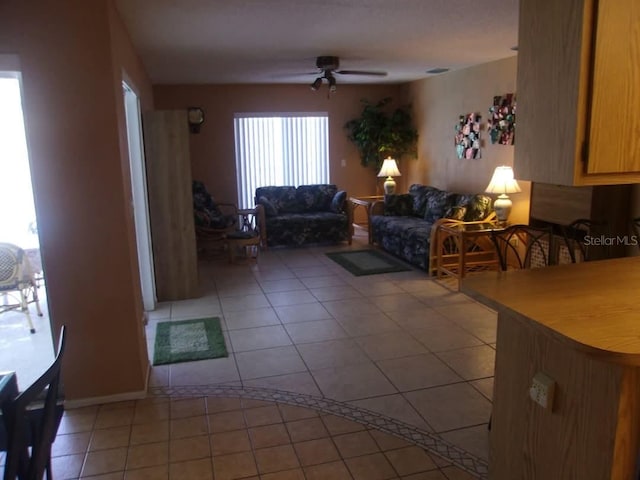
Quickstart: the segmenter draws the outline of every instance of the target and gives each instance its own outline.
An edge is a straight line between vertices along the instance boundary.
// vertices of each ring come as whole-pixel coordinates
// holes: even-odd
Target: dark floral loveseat
[[[313,243],[334,243],[346,240],[351,245],[353,232],[352,219],[352,210],[345,191],[332,184],[321,184],[319,185],[302,185],[298,187],[288,186],[267,186],[257,188],[255,194],[256,204],[263,206],[265,214],[264,232],[269,246],[279,245],[296,246]]]
[[[445,219],[468,222],[487,220],[493,217],[491,197],[481,194],[462,194],[446,191],[430,186],[415,184],[410,187],[408,194],[386,195],[384,201],[375,202],[371,207],[369,220],[370,238],[385,250],[425,270],[429,269],[429,259],[431,247],[432,233],[434,226]]]

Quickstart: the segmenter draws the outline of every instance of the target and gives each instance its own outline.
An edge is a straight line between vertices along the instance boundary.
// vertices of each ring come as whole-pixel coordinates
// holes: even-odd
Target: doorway
[[[141,115],[139,98],[132,88],[125,82],[122,83],[123,89],[126,123],[131,176],[134,220],[140,278],[144,310],[151,311],[156,308],[155,280],[153,262],[153,255],[150,230],[145,161],[142,134]]]
[[[10,309],[0,314],[0,369],[16,370],[19,387],[30,385],[53,361],[54,352],[46,296],[46,284],[42,272],[39,237],[25,128],[22,97],[22,78],[16,57],[0,54],[0,206],[2,214],[0,224],[0,241],[17,245],[25,251],[29,263],[37,278],[39,302],[44,316],[38,316],[33,302],[28,306],[35,333],[31,333],[25,314],[17,309]],[[11,298],[0,296],[0,302],[14,303]]]

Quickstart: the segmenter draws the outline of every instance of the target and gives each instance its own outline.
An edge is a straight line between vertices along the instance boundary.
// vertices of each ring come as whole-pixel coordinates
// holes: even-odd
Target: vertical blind
[[[329,183],[328,134],[328,116],[324,114],[310,114],[303,116],[262,116],[236,115],[234,120],[238,202],[239,208],[251,208],[254,204],[255,188],[263,186],[299,185]]]

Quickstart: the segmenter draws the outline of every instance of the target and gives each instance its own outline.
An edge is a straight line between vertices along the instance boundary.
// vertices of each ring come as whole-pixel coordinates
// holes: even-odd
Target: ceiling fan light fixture
[[[329,84],[329,92],[334,93],[337,89],[335,77],[329,73],[326,76],[327,79]]]
[[[310,89],[314,91],[317,91],[320,87],[322,83],[322,79],[323,78],[319,77],[310,85]]]

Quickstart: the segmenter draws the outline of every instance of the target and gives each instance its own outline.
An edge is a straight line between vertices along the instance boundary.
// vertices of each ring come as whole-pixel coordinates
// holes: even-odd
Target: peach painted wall
[[[400,86],[374,86],[338,84],[338,91],[327,100],[326,84],[320,91],[314,92],[305,85],[168,85],[153,86],[156,109],[183,109],[189,106],[201,106],[205,112],[205,120],[200,133],[191,135],[190,147],[193,179],[203,180],[217,201],[237,203],[237,195],[234,144],[234,114],[252,112],[329,112],[329,126],[330,181],[347,190],[349,195],[372,195],[376,193],[376,185],[381,185],[372,168],[362,168],[356,148],[347,138],[343,126],[349,120],[359,115],[362,109],[361,98],[374,102],[388,96],[395,100],[400,96]],[[343,158],[347,166],[341,167]]]
[[[506,59],[443,74],[407,84],[404,88],[405,100],[412,104],[419,135],[418,145],[419,162],[404,161],[402,167],[405,184],[424,183],[453,191],[474,193],[484,191],[490,181],[494,168],[499,165],[513,165],[513,146],[492,145],[485,128],[490,106],[494,96],[515,92],[516,84],[517,60],[515,56]],[[482,116],[482,158],[473,160],[458,159],[454,146],[454,128],[460,114],[479,112]],[[529,182],[519,181],[523,193],[511,195],[514,206],[509,221],[528,223],[530,188]]]
[[[120,62],[127,67],[133,56],[119,26],[111,29],[110,20],[114,15],[110,0],[70,0],[63,2],[45,0],[37,2],[1,2],[0,7],[0,53],[18,54],[21,63],[25,118],[43,262],[47,284],[49,310],[54,332],[64,323],[68,326],[68,347],[64,364],[64,379],[67,398],[75,400],[144,390],[148,368],[140,324],[142,308],[139,281],[133,274],[136,260],[132,253],[132,225],[121,144],[121,114],[122,94],[115,66]],[[144,90],[143,101],[150,102],[151,90],[145,78],[138,78],[138,86]]]

